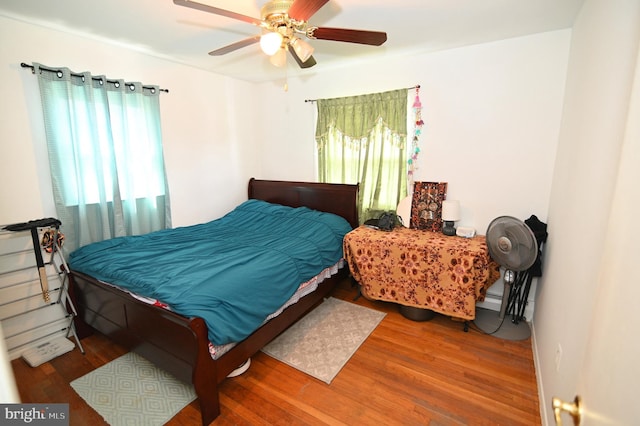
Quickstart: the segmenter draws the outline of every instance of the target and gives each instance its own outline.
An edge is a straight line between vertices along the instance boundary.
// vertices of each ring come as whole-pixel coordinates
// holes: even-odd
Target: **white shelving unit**
[[[58,244],[58,234],[60,230],[60,223],[55,219],[40,219],[23,224],[0,226],[0,320],[4,333],[5,343],[11,360],[22,356],[30,365],[35,366],[72,350],[75,346],[69,338],[74,337],[80,351],[84,352],[75,330],[74,319],[77,314],[72,301],[68,294],[69,286],[68,267],[61,248]],[[44,251],[40,243],[46,231],[52,231],[54,236],[50,252]],[[18,230],[6,230],[7,226],[11,229],[17,225]]]

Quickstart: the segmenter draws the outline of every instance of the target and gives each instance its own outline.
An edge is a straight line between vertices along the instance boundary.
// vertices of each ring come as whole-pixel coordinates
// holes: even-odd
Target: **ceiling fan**
[[[310,44],[301,38],[327,40],[378,46],[382,45],[388,38],[385,32],[319,27],[308,25],[308,19],[330,0],[270,0],[261,8],[261,19],[255,18],[193,1],[189,0],[173,0],[174,4],[243,21],[257,26],[262,29],[262,34],[250,37],[209,52],[213,56],[223,55],[259,42],[263,52],[270,56],[270,62],[276,66],[283,66],[286,62],[286,56],[287,50],[301,68],[308,68],[317,64],[312,55],[314,50]]]

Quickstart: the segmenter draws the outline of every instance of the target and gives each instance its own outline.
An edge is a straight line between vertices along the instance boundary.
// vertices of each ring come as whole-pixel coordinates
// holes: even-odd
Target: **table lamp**
[[[449,236],[453,236],[456,234],[456,230],[454,226],[454,222],[460,219],[460,206],[459,201],[455,200],[444,200],[442,206],[442,218],[444,222],[443,231],[442,229],[443,234]]]

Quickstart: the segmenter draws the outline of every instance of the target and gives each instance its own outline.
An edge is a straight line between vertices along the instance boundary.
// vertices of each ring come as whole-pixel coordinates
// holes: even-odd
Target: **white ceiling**
[[[314,56],[318,65],[301,71],[290,57],[287,68],[288,75],[317,73],[330,67],[348,66],[351,61],[375,60],[400,54],[431,51],[561,29],[570,27],[584,0],[331,0],[308,21],[317,26],[383,31],[388,34],[387,42],[379,47],[329,41],[311,40],[315,50]],[[175,5],[172,0],[0,0],[0,15],[121,45],[184,64],[245,80],[258,82],[281,78],[283,70],[272,66],[256,44],[219,57],[208,56],[207,52],[260,33],[259,27],[244,22]],[[266,0],[196,0],[202,3],[260,19],[260,9]]]

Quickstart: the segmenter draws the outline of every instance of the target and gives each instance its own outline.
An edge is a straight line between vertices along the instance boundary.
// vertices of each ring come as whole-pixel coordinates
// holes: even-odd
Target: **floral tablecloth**
[[[362,294],[369,299],[393,302],[403,305],[432,310],[456,318],[470,320],[475,318],[475,303],[485,299],[487,289],[500,277],[499,265],[490,258],[484,235],[471,238],[448,236],[436,232],[398,227],[389,233],[361,225],[346,235],[343,243],[344,255],[354,279],[361,285]]]

